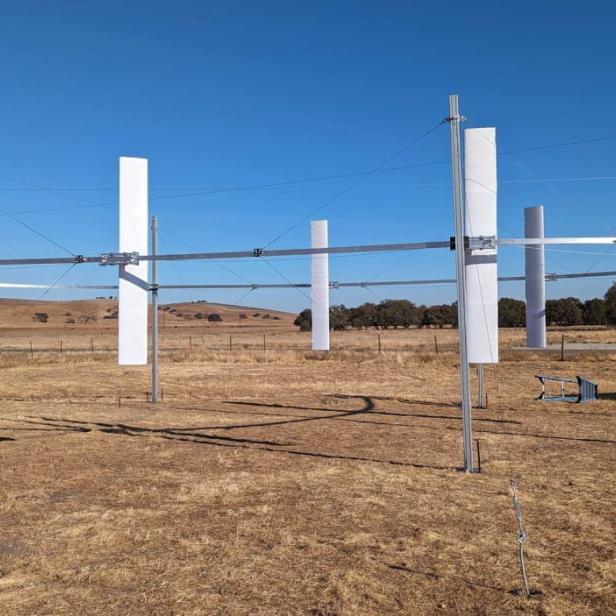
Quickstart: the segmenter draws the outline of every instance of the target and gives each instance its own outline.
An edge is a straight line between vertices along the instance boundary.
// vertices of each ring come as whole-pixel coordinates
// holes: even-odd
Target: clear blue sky
[[[469,126],[496,126],[499,149],[505,151],[616,135],[615,4],[607,1],[477,2],[215,2],[181,1],[82,2],[27,0],[5,4],[0,25],[1,100],[0,206],[76,253],[94,254],[117,248],[117,156],[136,155],[150,159],[151,213],[160,216],[162,251],[187,251],[179,239],[203,251],[260,247],[352,183],[356,176],[264,189],[208,193],[211,189],[249,186],[369,170],[417,138],[448,114],[448,94],[457,92]],[[615,180],[563,181],[559,179],[616,176],[616,138],[591,143],[505,155],[499,158],[499,218],[501,236],[521,235],[524,206],[545,204],[547,235],[616,234]],[[450,166],[445,163],[374,174],[318,214],[330,220],[330,244],[431,240],[449,237],[452,227]],[[427,251],[406,256],[399,253],[330,259],[331,279],[344,280],[452,276],[454,265],[451,253]],[[228,262],[235,275],[212,263],[162,265],[160,282],[281,282],[279,275],[262,262]],[[333,291],[332,302],[350,304],[405,296],[421,304],[454,300],[453,287]],[[3,215],[0,255],[46,256],[63,254],[57,248]],[[616,250],[585,247],[590,254],[547,252],[548,271],[616,269]],[[449,160],[449,128],[443,127],[393,161],[391,167]],[[296,290],[252,292],[243,303],[298,310],[308,303]],[[550,283],[549,297],[602,295],[611,280]],[[61,268],[2,270],[1,281],[46,282],[60,275]],[[68,273],[65,282],[110,283],[114,273],[97,266],[80,266]],[[162,302],[189,298],[235,303],[241,292],[196,293],[166,292]],[[283,276],[293,281],[309,280],[309,259],[275,261]],[[522,251],[512,248],[501,251],[501,274],[523,273]],[[310,237],[306,222],[275,243],[276,247],[307,245]],[[520,297],[524,289],[519,283],[500,286],[502,295]],[[49,297],[83,297],[83,293],[51,291]]]

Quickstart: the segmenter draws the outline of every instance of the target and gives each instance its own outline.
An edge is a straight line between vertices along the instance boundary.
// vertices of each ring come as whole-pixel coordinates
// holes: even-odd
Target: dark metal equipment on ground
[[[535,375],[542,385],[542,392],[536,399],[546,401],[563,401],[579,403],[598,399],[598,385],[595,383],[579,375],[574,379],[564,378],[556,376],[540,375]],[[560,393],[557,395],[546,395],[546,381],[553,381],[560,384]],[[577,394],[565,394],[565,383],[574,384],[578,386]]]

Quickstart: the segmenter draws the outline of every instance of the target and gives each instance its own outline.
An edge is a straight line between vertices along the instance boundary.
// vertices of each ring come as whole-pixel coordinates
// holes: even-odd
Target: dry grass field
[[[383,331],[379,355],[375,332],[346,332],[333,335],[334,351],[325,357],[308,352],[308,335],[293,332],[288,316],[275,323],[223,324],[165,326],[161,374],[164,402],[148,403],[149,369],[119,367],[101,342],[114,337],[99,322],[69,331],[54,323],[6,327],[0,340],[0,614],[310,615],[461,614],[616,615],[616,354],[540,355],[505,351],[523,341],[523,331],[502,332],[503,362],[486,370],[488,409],[474,409],[474,435],[481,447],[481,475],[460,473],[462,457],[455,331]],[[600,383],[601,400],[583,405],[537,402],[536,372],[569,376],[581,374]],[[528,599],[523,594],[509,481],[517,480],[528,539],[526,549],[530,585],[543,595]],[[567,339],[614,341],[614,331],[566,332]],[[95,338],[95,353],[56,350],[57,338],[66,336],[64,348]],[[23,352],[29,338],[37,349],[47,339],[53,352]],[[258,346],[265,331],[267,349]]]

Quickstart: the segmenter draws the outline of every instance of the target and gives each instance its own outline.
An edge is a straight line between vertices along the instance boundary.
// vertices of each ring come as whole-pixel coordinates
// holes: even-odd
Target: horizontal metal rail
[[[357,245],[321,248],[272,249],[258,248],[252,250],[217,252],[189,253],[180,253],[149,255],[106,253],[96,256],[52,257],[0,259],[0,266],[30,265],[79,264],[91,263],[115,265],[133,263],[135,259],[141,261],[217,260],[293,256],[301,256],[321,254],[353,254],[431,249],[451,248],[450,241]],[[583,237],[581,238],[539,238],[497,239],[496,244],[501,246],[522,245],[616,244],[616,237]],[[483,238],[470,238],[479,240]]]
[[[158,284],[158,290],[198,289],[215,290],[268,289],[301,288],[310,288],[310,283],[275,283],[251,284]],[[356,281],[346,282],[330,281],[330,288],[334,289],[341,288],[405,286],[451,284],[455,283],[455,278],[444,278],[442,279],[394,280],[384,281]],[[57,284],[59,285],[16,283],[0,283],[0,288],[31,289],[47,289],[51,287],[55,289],[108,290],[117,290],[118,285],[83,285]],[[616,270],[612,271],[568,273],[564,274],[552,273],[546,273],[545,278],[547,282],[555,281],[563,279],[571,279],[605,277],[616,277]],[[502,276],[498,278],[499,282],[508,282],[525,281],[525,276]]]
[[[257,248],[252,250],[219,252],[189,253],[183,253],[148,255],[138,255],[138,260],[143,261],[211,260],[216,260],[292,256],[323,254],[363,253],[418,250],[426,249],[449,248],[449,240],[439,242],[422,242],[367,245],[360,245],[320,248],[281,249],[273,250]],[[94,263],[103,264],[107,263],[114,264],[129,263],[129,260],[121,261],[119,255],[112,253],[108,253],[98,256],[52,257],[48,258],[0,259],[0,266],[7,265],[41,265]],[[116,256],[117,260],[113,262],[109,261],[108,255]]]

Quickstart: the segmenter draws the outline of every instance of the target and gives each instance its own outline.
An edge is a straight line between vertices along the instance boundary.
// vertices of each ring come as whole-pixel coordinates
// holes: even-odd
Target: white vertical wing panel
[[[118,325],[118,365],[147,365],[148,262],[143,261],[136,265],[119,265]],[[126,157],[119,158],[119,252],[137,252],[141,255],[148,253],[148,159]]]
[[[467,336],[468,340],[469,363],[497,363],[499,359],[498,346],[498,306],[497,251],[493,250],[469,250],[466,254]],[[464,130],[465,212],[465,234],[472,237],[497,235],[497,176],[495,128],[477,128]]]
[[[525,246],[525,279],[526,313],[527,346],[534,348],[546,348],[545,282],[545,262],[543,245]],[[544,238],[544,218],[543,205],[524,209],[525,238]]]
[[[312,350],[329,350],[329,281],[328,254],[312,254],[311,259],[311,274]],[[311,248],[328,248],[328,225],[327,220],[311,221]]]

